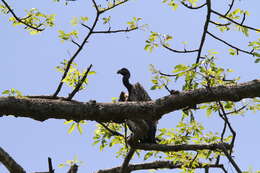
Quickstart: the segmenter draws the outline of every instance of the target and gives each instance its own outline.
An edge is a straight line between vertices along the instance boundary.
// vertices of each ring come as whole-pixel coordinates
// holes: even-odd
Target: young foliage
[[[71,124],[68,130],[69,135],[70,134],[74,131],[75,127],[77,127],[78,132],[81,134],[83,134],[83,130],[81,125],[83,125],[87,124],[85,120],[82,120],[78,122],[72,121],[74,120],[68,120],[70,121],[65,121],[64,124],[66,125],[67,124]]]
[[[78,65],[76,63],[72,63],[72,65],[71,65],[67,75],[63,80],[63,82],[67,84],[69,86],[73,88],[75,88],[79,83],[82,78],[86,72],[88,70],[84,70],[83,72],[80,72],[78,69]],[[61,63],[61,65],[56,67],[57,71],[63,73],[64,73],[65,70],[67,66],[68,62],[67,60],[63,60]],[[83,83],[83,84],[80,89],[81,90],[85,89],[87,84],[88,84],[88,78],[86,78],[86,79]],[[87,74],[90,75],[92,75],[96,73],[95,71],[91,71]]]
[[[12,88],[8,90],[4,90],[2,93],[2,95],[13,96],[20,96],[21,97],[22,96],[22,92],[21,92],[18,90],[14,88]]]
[[[34,28],[39,28],[53,27],[55,24],[55,14],[51,14],[49,15],[41,13],[38,9],[34,8],[33,8],[29,10],[25,10],[26,14],[26,16],[19,19],[23,22],[17,21],[15,17],[10,17],[9,20],[10,21],[13,23],[13,26],[22,25],[27,24],[28,26],[25,26],[25,29],[29,31],[30,34],[36,34],[41,32],[35,29]],[[33,28],[29,27],[30,26],[31,26],[35,27]]]

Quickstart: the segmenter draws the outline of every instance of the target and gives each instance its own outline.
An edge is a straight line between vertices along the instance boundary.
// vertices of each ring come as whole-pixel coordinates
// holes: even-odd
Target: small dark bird
[[[134,137],[139,139],[141,143],[156,143],[155,139],[155,135],[157,126],[157,121],[151,120],[127,120],[126,122],[129,128],[133,133]],[[122,75],[123,76],[122,80],[125,87],[127,88],[128,92],[128,97],[123,98],[121,92],[120,99],[122,101],[151,101],[151,99],[148,94],[145,90],[140,84],[141,83],[137,83],[133,85],[129,82],[130,74],[129,70],[125,68],[121,68],[117,73]]]

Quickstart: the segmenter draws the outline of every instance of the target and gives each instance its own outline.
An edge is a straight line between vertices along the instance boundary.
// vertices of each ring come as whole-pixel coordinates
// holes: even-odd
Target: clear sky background
[[[196,54],[185,55],[172,53],[162,48],[157,49],[151,53],[144,51],[145,41],[148,37],[150,30],[173,35],[172,47],[179,49],[183,48],[182,41],[188,41],[187,49],[197,48],[200,40],[205,18],[205,8],[191,11],[180,6],[176,12],[159,0],[130,0],[129,2],[106,13],[104,17],[112,16],[111,25],[113,29],[125,29],[127,21],[134,17],[142,17],[142,24],[149,24],[148,32],[139,30],[129,33],[102,35],[93,35],[75,61],[80,64],[80,68],[86,68],[92,63],[97,74],[89,77],[90,83],[85,90],[77,94],[74,99],[81,101],[97,100],[99,102],[111,102],[111,97],[117,97],[124,88],[121,82],[121,77],[115,72],[122,67],[128,67],[132,73],[131,82],[141,82],[153,99],[167,95],[166,90],[154,91],[148,90],[152,85],[150,80],[152,76],[149,70],[149,64],[153,64],[159,69],[165,72],[170,72],[176,64],[190,64],[195,62]],[[91,24],[96,12],[89,1],[78,0],[66,6],[61,3],[54,3],[50,0],[43,1],[26,0],[22,1],[8,1],[18,15],[24,15],[24,9],[37,8],[45,14],[57,14],[55,27],[46,29],[43,33],[31,36],[21,26],[13,27],[8,21],[8,16],[0,15],[1,61],[0,76],[1,80],[0,91],[12,88],[18,89],[25,95],[48,95],[53,94],[62,75],[54,69],[63,59],[67,59],[76,49],[75,45],[69,42],[62,43],[58,37],[58,30],[62,29],[68,32],[74,29],[80,30],[79,43],[89,30],[80,26],[72,27],[69,22],[73,16],[88,16]],[[62,123],[65,121],[52,119],[44,122],[40,122],[27,118],[5,117],[0,118],[1,146],[20,164],[29,172],[48,171],[47,157],[52,157],[56,173],[66,172],[67,168],[57,168],[57,165],[71,159],[75,156],[84,163],[79,169],[79,173],[90,172],[121,165],[123,158],[115,158],[116,147],[100,152],[98,146],[92,146],[93,129],[94,131],[96,122],[89,122],[84,128],[84,132],[81,136],[76,130],[71,134],[67,133],[69,126]],[[259,149],[260,142],[258,133],[260,129],[259,124],[260,120],[259,113],[254,114],[250,112],[244,115],[232,117],[231,121],[237,132],[237,137],[234,158],[243,170],[251,167],[255,170],[260,170]],[[217,63],[222,66],[236,70],[229,77],[241,77],[241,82],[259,78],[259,64],[254,64],[254,58],[242,53],[238,56],[229,56],[227,52],[229,48],[208,37],[203,55],[210,49],[214,49],[219,52]],[[260,28],[259,11],[260,1],[255,0],[237,1],[236,6],[250,11],[250,15],[244,24]],[[224,34],[211,27],[210,31],[236,45],[245,48],[249,40],[253,41],[257,39],[256,34],[252,33],[249,38],[245,38],[240,32],[228,32]],[[203,112],[197,112],[195,116],[197,120],[203,122],[208,131],[216,131],[222,128],[222,122],[216,115],[208,119]],[[160,119],[159,127],[174,127],[180,117],[180,112],[174,112]],[[213,9],[223,12],[228,8],[226,0],[213,1]],[[66,96],[72,90],[65,86],[59,96]],[[170,88],[175,89],[181,89],[181,84],[171,83]],[[6,169],[0,164],[0,173],[7,173]],[[100,30],[106,28],[101,24],[97,26]],[[232,172],[232,166],[226,162],[229,166],[228,170]],[[106,0],[97,0],[98,4]]]

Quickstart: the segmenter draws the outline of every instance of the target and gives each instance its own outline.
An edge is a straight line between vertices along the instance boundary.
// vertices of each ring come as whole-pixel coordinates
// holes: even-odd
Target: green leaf
[[[86,17],[81,16],[80,19],[84,22],[88,21],[89,19],[90,18]]]
[[[260,58],[258,58],[253,62],[258,63],[260,62]]]
[[[64,164],[59,164],[58,167],[61,168],[67,166]]]
[[[88,75],[92,75],[97,73],[94,71],[89,71]]]
[[[74,130],[77,123],[73,123],[70,127],[68,131],[69,134],[71,134],[73,130]]]
[[[70,22],[70,23],[72,26],[76,26],[79,22],[79,19],[77,17],[73,17]]]
[[[77,128],[80,134],[84,133],[83,132],[83,130],[80,124],[81,123],[77,123]]]
[[[1,93],[4,95],[9,95],[10,93],[10,91],[9,90],[5,90]]]
[[[69,120],[64,122],[65,125],[70,123],[74,121],[73,120]]]

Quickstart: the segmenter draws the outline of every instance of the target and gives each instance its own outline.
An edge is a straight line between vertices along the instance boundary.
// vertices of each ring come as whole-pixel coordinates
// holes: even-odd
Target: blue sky
[[[150,1],[130,0],[129,2],[105,14],[104,17],[112,16],[111,29],[125,29],[127,21],[134,17],[142,17],[142,24],[150,24],[147,31],[136,31],[129,33],[102,35],[93,35],[75,61],[84,69],[92,63],[97,74],[89,77],[90,83],[85,90],[77,94],[74,99],[82,101],[95,100],[99,102],[110,102],[112,97],[117,97],[124,88],[121,83],[121,78],[115,72],[122,67],[128,67],[132,72],[132,82],[141,82],[153,99],[167,95],[166,90],[154,91],[148,89],[153,85],[150,81],[152,76],[149,70],[149,63],[166,72],[171,71],[176,64],[190,64],[194,62],[196,55],[190,55],[174,54],[162,48],[157,49],[151,53],[144,51],[145,41],[148,37],[150,30],[173,35],[172,45],[179,50],[183,48],[182,41],[188,41],[187,48],[196,48],[200,40],[205,17],[205,9],[197,11],[190,11],[180,6],[177,11],[173,11],[159,0]],[[41,11],[48,14],[57,14],[56,24],[55,28],[49,28],[41,34],[31,36],[21,26],[13,27],[8,21],[8,17],[4,15],[0,16],[1,58],[0,76],[2,80],[0,91],[12,88],[18,89],[25,95],[46,95],[53,94],[57,86],[61,76],[54,68],[64,59],[68,59],[69,55],[74,53],[76,48],[73,44],[68,42],[62,43],[58,37],[58,30],[62,29],[67,32],[75,29],[79,30],[81,37],[86,34],[87,30],[79,26],[75,27],[71,26],[69,22],[73,16],[88,16],[91,22],[94,17],[95,11],[91,3],[79,0],[66,6],[61,3],[54,3],[50,0],[44,1],[25,0],[25,1],[8,2],[21,17],[24,13],[24,9],[37,8]],[[1,141],[0,145],[22,165],[28,172],[47,171],[47,157],[51,157],[56,168],[56,173],[63,173],[69,168],[57,168],[57,165],[71,159],[76,155],[84,162],[79,172],[93,172],[99,169],[114,167],[122,164],[122,159],[115,157],[116,147],[99,153],[99,147],[92,145],[92,139],[95,122],[89,122],[84,128],[84,132],[81,136],[77,131],[67,135],[68,126],[64,125],[63,121],[51,119],[44,122],[39,122],[26,118],[15,118],[11,116],[0,118]],[[242,169],[246,169],[251,165],[255,170],[260,169],[258,156],[260,153],[257,149],[260,141],[255,133],[260,130],[259,125],[260,118],[259,114],[250,112],[242,116],[231,117],[231,121],[237,131],[237,139],[234,157]],[[259,77],[259,64],[253,63],[254,59],[242,53],[238,56],[232,57],[227,54],[228,47],[222,45],[218,42],[208,38],[204,53],[211,48],[219,51],[217,63],[221,66],[231,68],[235,71],[230,77],[240,76],[242,81],[248,81]],[[250,15],[244,23],[259,28],[259,1],[238,1],[236,6],[250,11]],[[236,31],[223,34],[211,27],[211,31],[237,45],[245,47],[249,40],[255,40],[253,32],[249,38],[244,38],[242,34]],[[214,131],[222,128],[222,122],[215,116],[206,119],[203,113],[199,112],[194,115],[198,120],[203,122],[208,129]],[[174,112],[162,118],[159,127],[172,127],[177,121],[179,112]],[[228,8],[225,0],[221,0],[213,3],[213,8],[223,12]],[[64,87],[59,96],[67,96],[71,88]],[[169,86],[174,89],[180,89],[182,85],[173,83]],[[0,164],[0,172],[8,172]],[[105,27],[101,24],[97,26],[100,30]]]

